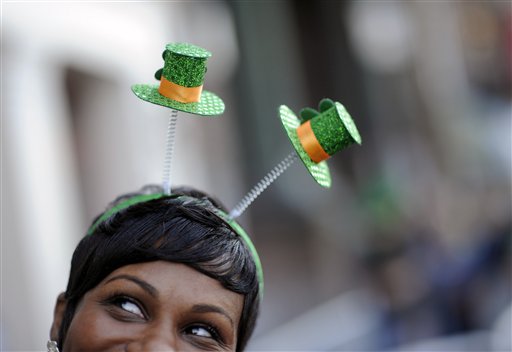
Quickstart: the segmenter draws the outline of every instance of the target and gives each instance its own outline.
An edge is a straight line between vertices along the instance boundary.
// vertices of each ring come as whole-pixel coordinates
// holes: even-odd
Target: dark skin
[[[110,273],[101,283],[86,293],[78,306],[64,342],[63,351],[232,351],[236,350],[238,325],[243,306],[244,297],[221,286],[219,282],[183,264],[155,261],[124,266]],[[58,332],[66,304],[62,294],[57,301],[54,320],[50,334],[52,340],[58,340]]]

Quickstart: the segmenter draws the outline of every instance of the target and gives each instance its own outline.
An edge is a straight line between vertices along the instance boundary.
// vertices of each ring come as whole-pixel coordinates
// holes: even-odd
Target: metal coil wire
[[[162,186],[165,194],[169,195],[171,192],[171,173],[172,159],[174,147],[175,135],[177,122],[178,110],[172,110],[168,125],[167,134],[167,138],[163,170]]]
[[[292,152],[283,160],[277,165],[264,177],[251,189],[235,207],[229,214],[229,217],[232,219],[239,217],[252,202],[278,177],[291,165],[292,165],[299,156],[294,152]]]

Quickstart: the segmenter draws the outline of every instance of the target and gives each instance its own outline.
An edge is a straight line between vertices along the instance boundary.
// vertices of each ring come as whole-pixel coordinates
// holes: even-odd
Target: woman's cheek
[[[139,324],[132,324],[119,321],[113,318],[109,312],[103,306],[92,303],[93,304],[84,304],[76,314],[72,321],[67,333],[63,348],[64,352],[83,351],[105,351],[116,347],[125,345],[131,341],[137,334],[137,328],[140,328]]]

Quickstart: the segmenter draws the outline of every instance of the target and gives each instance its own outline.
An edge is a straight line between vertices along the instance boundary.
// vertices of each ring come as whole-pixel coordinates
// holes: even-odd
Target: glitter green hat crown
[[[132,86],[132,91],[140,98],[146,101],[173,109],[203,116],[213,116],[223,114],[225,106],[223,102],[218,96],[211,92],[202,89],[207,69],[206,64],[207,59],[212,56],[210,52],[200,47],[186,43],[171,43],[166,45],[166,48],[162,55],[164,60],[164,67],[156,72],[155,78],[160,80],[160,85],[144,84],[137,84]]]
[[[325,160],[339,151],[355,143],[361,144],[361,138],[357,129],[351,117],[343,105],[338,102],[334,102],[329,99],[323,99],[319,104],[319,111],[309,108],[302,109],[298,117],[285,105],[280,106],[279,111],[281,121],[293,146],[308,170],[315,180],[323,187],[330,187],[331,183],[331,179],[329,169]]]

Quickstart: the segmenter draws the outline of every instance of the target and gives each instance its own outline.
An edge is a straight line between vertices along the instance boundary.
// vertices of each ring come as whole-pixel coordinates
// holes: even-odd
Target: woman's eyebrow
[[[117,275],[109,279],[106,283],[106,284],[116,280],[120,280],[122,279],[131,281],[138,285],[144,290],[150,294],[153,297],[157,298],[158,296],[158,291],[155,287],[148,283],[138,278],[138,277],[126,274],[120,274],[122,275]]]
[[[226,317],[229,321],[232,327],[234,327],[234,323],[233,320],[227,312],[223,309],[217,306],[208,304],[197,304],[192,307],[191,311],[195,313],[217,313],[222,315]]]

